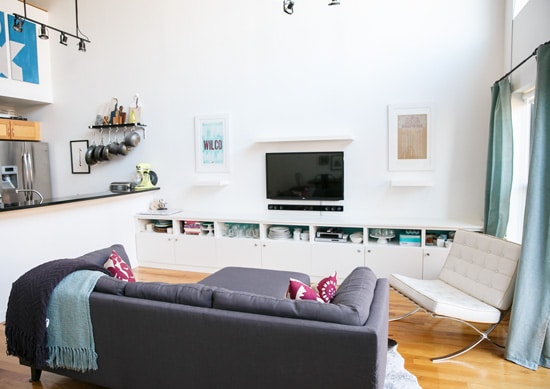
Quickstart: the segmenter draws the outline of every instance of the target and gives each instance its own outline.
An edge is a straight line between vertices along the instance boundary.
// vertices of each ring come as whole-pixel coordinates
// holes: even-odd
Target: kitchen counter
[[[137,193],[141,193],[159,190],[159,187],[149,189],[135,190],[130,192],[116,193],[108,191],[85,195],[78,195],[46,199],[41,203],[13,205],[0,205],[0,213],[4,212],[41,207],[85,201],[106,198],[132,195]]]

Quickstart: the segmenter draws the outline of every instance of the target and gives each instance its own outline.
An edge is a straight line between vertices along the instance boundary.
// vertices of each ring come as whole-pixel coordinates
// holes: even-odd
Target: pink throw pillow
[[[111,254],[103,266],[112,274],[113,277],[123,281],[132,282],[137,282],[131,269],[118,254],[114,249]]]
[[[301,300],[315,300],[320,302],[324,302],[317,294],[314,289],[300,281],[292,278],[290,278],[289,282],[289,286],[287,294],[290,299]]]
[[[320,296],[323,301],[327,303],[331,302],[335,294],[336,294],[337,286],[336,271],[333,274],[323,279],[318,283],[317,288]]]

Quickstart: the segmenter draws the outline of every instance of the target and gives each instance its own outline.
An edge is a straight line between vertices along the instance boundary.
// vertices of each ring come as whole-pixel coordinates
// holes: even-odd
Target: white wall
[[[80,28],[92,39],[85,54],[76,51],[74,40],[65,48],[52,41],[54,104],[30,112],[29,117],[42,121],[44,138],[52,143],[55,192],[61,195],[103,190],[112,181],[133,178],[134,166],[141,161],[150,162],[160,177],[161,195],[173,206],[188,209],[220,209],[244,207],[256,212],[266,210],[263,155],[268,150],[344,149],[346,153],[346,211],[356,216],[455,217],[478,222],[482,216],[486,139],[491,83],[502,73],[504,5],[499,1],[466,1],[454,4],[432,0],[411,3],[405,0],[384,1],[344,1],[340,7],[329,7],[322,1],[298,0],[293,16],[283,14],[281,1],[129,1],[79,1]],[[128,157],[93,167],[91,176],[70,174],[68,140],[92,137],[92,131],[88,129],[100,104],[116,95],[126,106],[135,92],[140,92],[144,106],[144,120],[148,125],[147,139]],[[398,188],[388,185],[393,176],[387,170],[387,105],[398,103],[414,103],[433,101],[435,170],[427,175],[436,185],[425,188]],[[210,113],[230,113],[232,120],[232,172],[223,177],[231,184],[222,188],[195,187],[193,116]],[[293,135],[309,136],[338,133],[351,133],[356,140],[346,143],[254,144],[254,138]],[[74,23],[74,10],[64,2],[48,1],[50,24],[71,29]]]
[[[153,196],[150,191],[149,193],[139,193],[126,196],[87,201],[39,208],[13,211],[0,213],[0,322],[4,321],[11,285],[17,278],[30,269],[46,261],[61,258],[73,258],[94,250],[118,243],[123,244],[135,267],[134,221],[132,215],[138,210],[146,209]]]
[[[510,69],[521,63],[524,59],[531,55],[538,46],[550,40],[550,24],[548,21],[548,15],[550,15],[550,1],[546,0],[530,0],[513,21],[513,34],[511,54],[509,58],[510,65]],[[536,76],[536,59],[533,57],[513,73],[511,79],[513,91],[524,92],[534,87]]]
[[[490,85],[503,73],[504,3],[499,0],[444,2],[437,0],[343,1],[339,7],[327,7],[327,1],[297,0],[294,16],[282,13],[282,0],[209,1],[79,0],[80,28],[91,40],[86,53],[78,52],[75,41],[70,39],[68,48],[59,45],[53,33],[50,42],[54,103],[25,110],[30,119],[41,121],[43,138],[50,143],[55,194],[59,196],[105,191],[110,182],[133,179],[136,162],[150,162],[160,178],[161,193],[126,201],[86,203],[13,213],[0,213],[0,240],[11,249],[1,255],[3,297],[10,283],[31,266],[54,257],[76,255],[118,240],[134,252],[132,214],[147,206],[152,197],[164,197],[170,206],[189,210],[265,212],[264,155],[266,151],[344,149],[346,154],[345,216],[383,218],[451,218],[480,223],[483,209],[487,133],[490,104]],[[424,188],[390,187],[391,174],[387,168],[387,105],[402,103],[411,104],[428,101],[433,103],[435,170],[425,175],[436,184]],[[69,140],[92,138],[91,124],[100,105],[115,95],[126,107],[135,91],[140,93],[144,106],[143,121],[148,124],[147,139],[127,157],[92,167],[91,175],[71,175]],[[232,169],[225,177],[231,185],[217,188],[193,186],[198,177],[194,168],[194,115],[226,112],[232,117]],[[257,137],[330,135],[339,133],[353,134],[354,142],[278,144],[254,144]],[[71,2],[44,0],[36,2],[49,10],[49,24],[70,31],[74,31],[74,10]],[[115,213],[117,225],[105,224]],[[87,229],[74,229],[84,220]],[[48,223],[58,221],[55,229]]]

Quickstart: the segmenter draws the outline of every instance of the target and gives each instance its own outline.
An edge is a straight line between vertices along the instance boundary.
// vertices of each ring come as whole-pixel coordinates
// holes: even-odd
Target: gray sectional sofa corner
[[[61,369],[43,369],[109,388],[218,388],[229,387],[252,388],[383,388],[386,368],[388,324],[389,287],[386,279],[377,279],[370,269],[361,267],[356,269],[342,282],[333,301],[328,304],[311,301],[297,301],[284,298],[290,276],[309,284],[309,276],[300,273],[241,268],[225,268],[196,284],[128,283],[109,277],[100,278],[89,299],[96,351],[98,355],[98,370],[83,372]],[[87,254],[86,259],[102,266],[114,246],[122,258],[129,263],[126,253],[120,244]],[[20,358],[21,363],[31,366],[32,379],[39,380],[41,370]]]

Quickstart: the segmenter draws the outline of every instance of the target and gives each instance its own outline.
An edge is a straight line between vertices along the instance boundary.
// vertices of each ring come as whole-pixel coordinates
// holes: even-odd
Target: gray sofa
[[[109,277],[101,277],[90,297],[90,306],[95,346],[98,356],[98,370],[83,373],[69,370],[44,368],[46,370],[109,388],[286,388],[384,388],[387,350],[389,289],[387,279],[377,279],[370,269],[361,267],[354,270],[340,285],[334,300],[328,304],[311,301],[297,301],[284,298],[290,276],[309,284],[309,276],[299,273],[241,268],[225,268],[196,284],[128,283]],[[86,255],[86,259],[102,266],[113,247],[128,264],[128,257],[122,246],[115,245]],[[32,380],[39,380],[41,369],[31,366]],[[20,358],[21,364],[32,365]]]

